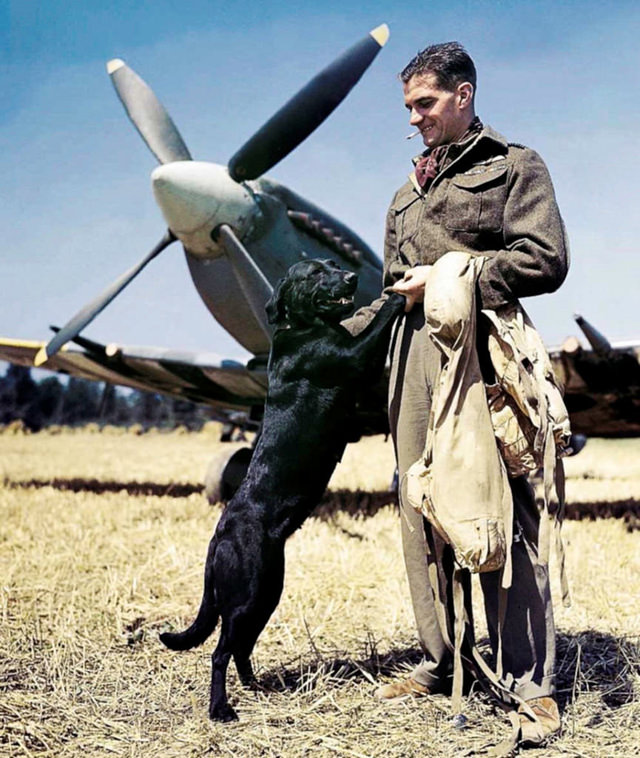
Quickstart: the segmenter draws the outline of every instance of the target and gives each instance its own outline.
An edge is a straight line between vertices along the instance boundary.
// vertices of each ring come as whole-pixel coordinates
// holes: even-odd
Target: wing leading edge
[[[247,363],[225,359],[213,353],[180,351],[153,347],[107,346],[85,339],[82,346],[67,346],[49,360],[43,368],[60,373],[91,380],[107,382],[143,391],[156,392],[205,404],[221,410],[246,410],[265,401],[267,384],[266,363],[253,359]],[[45,342],[0,338],[0,359],[16,364],[32,367],[34,358]]]

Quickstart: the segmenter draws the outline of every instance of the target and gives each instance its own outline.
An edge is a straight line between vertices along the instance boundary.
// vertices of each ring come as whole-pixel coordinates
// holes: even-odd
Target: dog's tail
[[[203,644],[214,630],[217,624],[220,615],[215,603],[215,597],[213,577],[208,563],[205,575],[205,583],[203,596],[197,616],[193,623],[184,631],[177,633],[161,633],[160,638],[161,642],[171,650],[186,650]]]

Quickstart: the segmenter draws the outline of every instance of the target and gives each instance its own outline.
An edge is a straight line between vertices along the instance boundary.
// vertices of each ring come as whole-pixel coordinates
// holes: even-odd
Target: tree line
[[[144,427],[158,427],[173,428],[181,425],[197,431],[210,417],[207,409],[187,400],[166,397],[156,393],[133,390],[125,392],[110,384],[103,384],[71,376],[65,383],[54,375],[38,381],[33,378],[29,367],[10,364],[4,376],[0,378],[0,425],[6,425],[19,420],[33,432],[52,425],[79,426],[92,422],[120,426],[140,424]]]

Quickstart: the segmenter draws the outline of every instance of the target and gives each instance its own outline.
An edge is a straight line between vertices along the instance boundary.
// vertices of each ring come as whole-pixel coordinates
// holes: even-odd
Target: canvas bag
[[[549,514],[549,507],[554,496],[558,506],[552,521],[558,559],[563,606],[571,605],[561,528],[565,507],[564,476],[562,457],[570,453],[571,434],[569,416],[553,371],[548,354],[540,336],[525,311],[518,302],[493,311],[484,309],[481,314],[490,321],[488,347],[498,382],[487,387],[487,394],[498,445],[510,477],[542,469],[543,481],[542,516],[540,522],[538,542],[538,560],[541,565],[547,565],[549,561],[552,523]]]
[[[403,480],[404,498],[426,517],[443,540],[452,546],[459,565],[473,572],[495,571],[504,567],[502,585],[509,588],[511,581],[510,545],[512,536],[513,504],[506,469],[497,447],[475,344],[476,334],[475,283],[486,259],[459,252],[450,252],[438,260],[431,270],[425,287],[424,304],[428,336],[442,354],[442,366],[438,385],[434,390],[424,453],[408,470]]]
[[[496,310],[482,310],[482,316],[489,321],[488,349],[498,382],[487,386],[488,402],[499,447],[510,475],[515,477],[543,467],[545,462],[545,448],[550,430],[557,458],[568,452],[571,434],[568,413],[555,377],[548,354],[540,336],[520,303],[506,305]]]

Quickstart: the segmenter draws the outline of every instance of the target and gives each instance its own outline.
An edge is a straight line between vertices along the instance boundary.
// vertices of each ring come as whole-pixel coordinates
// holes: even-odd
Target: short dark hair
[[[431,74],[435,75],[438,88],[453,92],[457,85],[463,82],[470,82],[476,89],[476,70],[472,59],[460,43],[453,41],[429,46],[417,54],[408,64],[399,75],[402,82],[406,84],[413,76]]]

